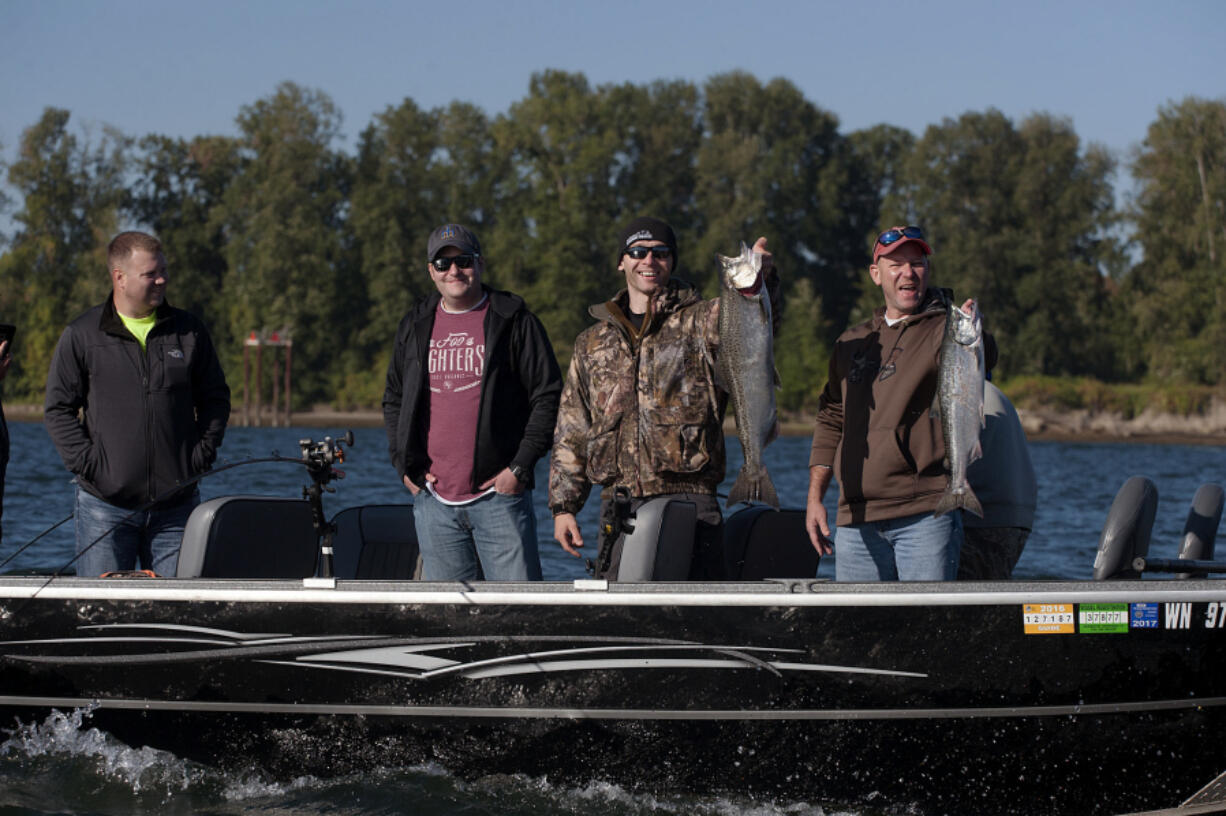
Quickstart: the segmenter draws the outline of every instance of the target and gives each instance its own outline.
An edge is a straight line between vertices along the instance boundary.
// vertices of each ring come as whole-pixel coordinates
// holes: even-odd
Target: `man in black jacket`
[[[428,242],[428,273],[439,292],[418,303],[401,321],[388,371],[383,408],[392,461],[414,499],[414,518],[426,580],[474,580],[482,574],[489,580],[539,580],[541,576],[531,489],[535,462],[549,450],[562,384],[561,374],[545,329],[519,296],[482,285],[484,262],[477,237],[462,225],[446,224],[433,231]]]
[[[59,339],[48,376],[45,400],[45,426],[67,468],[76,476],[77,575],[93,575],[139,567],[164,575],[175,574],[184,524],[200,498],[196,485],[184,486],[185,481],[209,469],[221,444],[230,409],[229,392],[209,334],[199,319],[166,303],[167,267],[159,240],[142,232],[123,232],[107,247],[113,294],[71,322]]]

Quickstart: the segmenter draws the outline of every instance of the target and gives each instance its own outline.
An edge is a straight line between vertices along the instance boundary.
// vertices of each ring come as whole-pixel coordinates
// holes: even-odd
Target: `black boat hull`
[[[90,708],[93,723],[122,739],[225,765],[255,764],[278,775],[341,773],[365,767],[436,761],[460,773],[524,773],[580,782],[604,778],[646,790],[753,791],[792,799],[913,801],[925,812],[1110,813],[1176,804],[1226,768],[1226,588],[1216,581],[854,586],[808,581],[721,585],[485,584],[470,586],[350,581],[58,580],[43,589],[38,578],[0,578],[0,703],[27,720],[57,709]]]

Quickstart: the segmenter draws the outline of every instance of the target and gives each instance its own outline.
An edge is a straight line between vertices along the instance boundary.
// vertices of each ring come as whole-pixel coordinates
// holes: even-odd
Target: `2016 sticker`
[[[1074,605],[1070,603],[1044,603],[1040,604],[1023,604],[1024,633],[1029,634],[1057,634],[1074,633],[1076,629],[1076,621],[1074,609]]]

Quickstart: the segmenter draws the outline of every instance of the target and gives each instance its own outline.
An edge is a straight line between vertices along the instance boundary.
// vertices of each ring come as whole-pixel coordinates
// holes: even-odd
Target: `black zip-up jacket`
[[[124,325],[110,297],[102,304],[87,311],[69,324],[57,344],[46,384],[44,423],[66,467],[77,476],[80,487],[110,504],[131,510],[166,495],[165,505],[181,500],[187,492],[174,493],[175,486],[209,468],[221,444],[230,410],[230,394],[211,339],[201,320],[164,302],[156,311],[156,322],[146,338],[146,351]],[[77,419],[82,408],[84,421]]]
[[[490,300],[484,323],[486,352],[473,463],[473,492],[507,466],[518,465],[528,474],[528,487],[533,486],[533,466],[550,449],[562,385],[562,376],[545,329],[518,295],[482,286]],[[436,293],[417,304],[400,322],[387,376],[383,410],[391,458],[397,472],[423,488],[430,465],[427,450],[429,398],[427,358],[435,315],[441,296]]]

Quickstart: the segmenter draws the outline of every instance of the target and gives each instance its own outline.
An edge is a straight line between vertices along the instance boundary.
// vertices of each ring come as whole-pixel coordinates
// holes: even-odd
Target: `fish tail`
[[[933,514],[935,516],[940,516],[947,512],[960,508],[983,519],[983,510],[981,504],[970,487],[966,486],[958,490],[949,487],[943,493]]]
[[[742,467],[728,495],[727,504],[730,507],[738,503],[762,502],[779,509],[779,503],[774,485],[765,467],[759,469],[755,474],[751,475],[746,468]]]
[[[767,470],[764,466],[761,470],[761,476],[759,482],[759,489],[760,493],[759,500],[772,506],[778,510],[780,506],[776,490]]]

